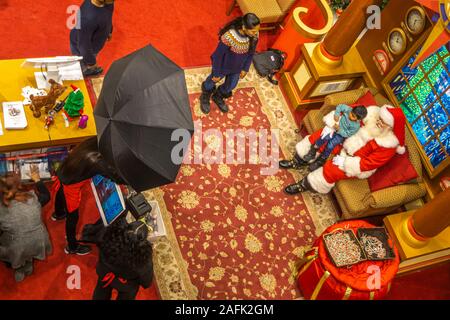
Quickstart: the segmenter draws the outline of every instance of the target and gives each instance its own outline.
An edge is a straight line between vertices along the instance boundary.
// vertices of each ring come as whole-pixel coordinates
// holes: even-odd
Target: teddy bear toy
[[[41,115],[41,109],[44,108],[47,114],[54,106],[58,97],[65,92],[65,90],[68,88],[58,83],[54,80],[50,78],[49,82],[51,85],[50,89],[47,94],[48,95],[42,96],[36,96],[30,95],[31,104],[30,108],[33,112],[33,116],[38,119]]]

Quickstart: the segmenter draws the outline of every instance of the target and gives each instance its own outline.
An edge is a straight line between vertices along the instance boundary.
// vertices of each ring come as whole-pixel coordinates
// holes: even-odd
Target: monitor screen
[[[124,212],[125,212],[126,208],[122,193],[118,185],[109,179],[104,177],[100,175],[95,175],[91,180],[91,185],[101,217],[105,226],[108,226]]]

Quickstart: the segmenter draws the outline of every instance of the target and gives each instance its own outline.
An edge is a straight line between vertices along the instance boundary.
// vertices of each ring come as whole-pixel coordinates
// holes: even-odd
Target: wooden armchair
[[[375,215],[388,213],[407,203],[414,201],[424,196],[426,191],[422,176],[422,166],[419,153],[409,130],[406,130],[406,145],[409,152],[409,158],[418,175],[417,183],[411,183],[399,185],[380,190],[371,193],[367,179],[355,179],[339,181],[333,189],[335,195],[343,213],[342,219],[352,219]],[[304,119],[304,124],[308,132],[312,133],[324,126],[322,117],[334,109],[336,105],[343,103],[348,104],[353,104],[369,90],[373,94],[378,105],[391,104],[388,100],[375,89],[364,88],[330,95],[326,97],[323,106],[318,110],[311,110]]]

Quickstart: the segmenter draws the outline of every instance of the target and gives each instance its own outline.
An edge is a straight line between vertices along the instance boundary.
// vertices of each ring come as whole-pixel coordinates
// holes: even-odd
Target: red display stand
[[[331,232],[337,229],[352,229],[356,233],[358,228],[370,228],[374,226],[364,221],[345,221],[327,228],[324,232],[314,243],[312,248],[305,255],[299,269],[298,280],[298,285],[305,299],[318,300],[366,300],[381,299],[389,292],[392,281],[398,271],[399,261],[399,257],[398,252],[394,245],[390,243],[395,253],[395,259],[378,261],[365,261],[349,266],[339,268],[335,266],[329,257],[323,241],[323,235]],[[374,287],[373,277],[376,276],[374,270],[379,270],[380,279],[377,286]]]

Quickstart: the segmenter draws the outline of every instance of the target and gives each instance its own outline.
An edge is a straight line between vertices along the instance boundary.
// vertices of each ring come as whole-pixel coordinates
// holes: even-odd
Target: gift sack
[[[346,221],[334,225],[326,229],[322,235],[315,241],[311,249],[305,253],[304,257],[299,264],[297,280],[297,283],[305,299],[318,300],[367,300],[382,299],[389,291],[393,280],[398,270],[399,262],[399,257],[397,249],[392,245],[395,254],[395,258],[390,260],[374,261],[370,260],[357,263],[353,265],[339,268],[334,265],[327,252],[323,240],[323,235],[330,233],[337,229],[353,229],[356,235],[358,228],[369,228],[374,227],[365,221]]]

